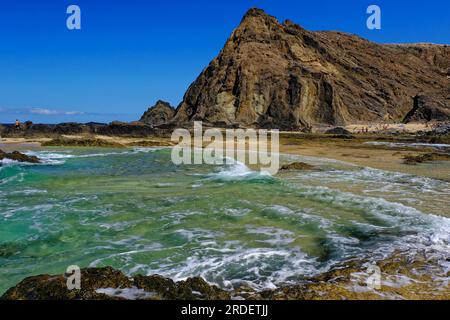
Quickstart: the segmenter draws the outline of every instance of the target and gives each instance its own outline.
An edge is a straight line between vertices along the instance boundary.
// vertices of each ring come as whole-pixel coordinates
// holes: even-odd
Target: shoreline
[[[362,167],[366,167],[393,172],[397,172],[446,181],[450,181],[450,161],[444,160],[410,165],[404,163],[405,157],[412,156],[418,156],[437,151],[430,146],[435,143],[436,137],[425,137],[414,135],[400,135],[396,136],[364,134],[362,135],[336,136],[320,134],[302,133],[290,133],[282,132],[280,136],[280,154],[325,158],[341,161]],[[24,138],[1,138],[0,147],[7,151],[22,150],[29,148],[54,147],[107,147],[111,148],[144,147],[169,147],[176,145],[167,137],[159,137],[153,136],[145,137],[133,137],[93,135],[60,135],[59,138],[40,137]],[[450,136],[444,136],[439,138],[438,142],[450,146]],[[81,140],[83,144],[71,144],[70,141],[76,141]],[[413,147],[407,144],[418,144]]]
[[[394,252],[392,255],[374,263],[367,260],[354,258],[340,263],[329,270],[312,277],[306,278],[295,284],[280,285],[275,288],[258,290],[243,286],[227,290],[207,282],[204,278],[194,276],[180,281],[176,281],[157,274],[149,275],[135,274],[130,276],[110,266],[95,268],[81,268],[81,289],[72,290],[67,289],[67,274],[53,275],[39,275],[27,277],[0,295],[0,300],[190,300],[392,300],[450,300],[450,292],[445,279],[450,276],[450,271],[440,277],[430,276],[425,270],[439,267],[441,272],[446,273],[436,260],[428,259],[425,252],[421,257],[416,255],[414,260],[405,252]],[[373,274],[370,267],[375,265],[381,270],[379,287],[369,287],[368,278]]]

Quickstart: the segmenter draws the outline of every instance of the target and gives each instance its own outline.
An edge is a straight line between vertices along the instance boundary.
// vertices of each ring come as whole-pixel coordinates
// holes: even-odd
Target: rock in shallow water
[[[297,170],[314,170],[315,168],[315,167],[306,163],[300,162],[296,162],[285,165],[283,165],[280,169],[280,171]]]
[[[17,151],[13,151],[12,153],[7,153],[1,150],[0,151],[0,161],[6,159],[7,159],[20,162],[35,163],[41,163],[40,159],[35,156],[29,156],[24,154]]]

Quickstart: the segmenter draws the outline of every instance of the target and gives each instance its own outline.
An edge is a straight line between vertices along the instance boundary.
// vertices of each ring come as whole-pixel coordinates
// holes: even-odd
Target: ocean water
[[[272,176],[253,171],[241,163],[218,166],[175,166],[170,160],[171,150],[166,148],[138,148],[121,150],[71,148],[51,148],[27,151],[45,160],[43,164],[33,165],[4,162],[0,168],[0,294],[26,277],[39,274],[62,274],[70,264],[85,267],[113,266],[129,274],[160,274],[178,280],[193,276],[202,276],[208,281],[226,289],[244,285],[259,289],[298,283],[303,279],[329,270],[333,265],[353,257],[367,258],[376,262],[399,250],[411,254],[422,252],[438,260],[444,270],[450,270],[450,183],[411,175],[359,167],[342,162],[319,158],[282,155],[281,162],[302,161],[319,166],[319,171],[291,171]]]

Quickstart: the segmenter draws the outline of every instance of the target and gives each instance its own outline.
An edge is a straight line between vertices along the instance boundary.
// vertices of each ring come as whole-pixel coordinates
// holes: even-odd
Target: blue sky
[[[350,0],[346,1],[260,0],[228,0],[224,1],[208,0],[160,0],[120,0],[60,0],[56,1],[44,0],[0,0],[0,123],[10,123],[17,119],[48,123],[67,121],[97,121],[108,122],[114,120],[130,121],[138,119],[143,112],[158,99],[166,100],[177,106],[189,85],[217,54],[234,28],[238,25],[244,13],[251,7],[259,7],[280,20],[290,19],[310,30],[338,30],[353,33],[380,43],[430,42],[450,44],[450,0],[411,1],[403,0]],[[371,31],[366,28],[366,8],[371,4],[378,4],[382,10],[382,30]],[[66,28],[66,8],[73,3],[80,6],[82,14],[82,30],[71,31]]]

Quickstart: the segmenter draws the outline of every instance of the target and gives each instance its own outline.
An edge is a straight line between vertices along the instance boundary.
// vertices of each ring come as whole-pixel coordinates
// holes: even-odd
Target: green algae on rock
[[[44,142],[43,141],[42,146],[60,146],[83,147],[99,147],[120,148],[124,148],[125,146],[119,143],[102,139],[93,138],[73,139],[59,137],[50,141]]]

